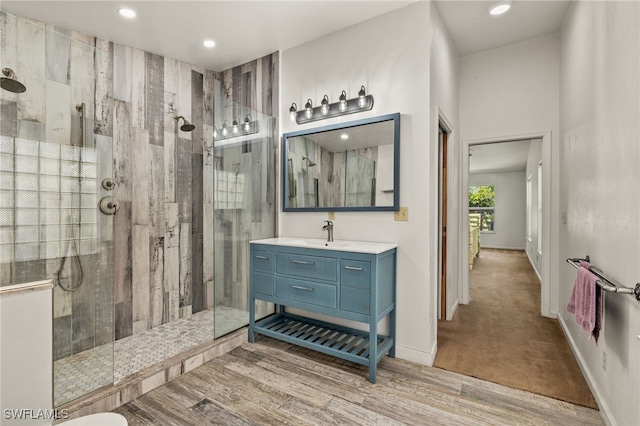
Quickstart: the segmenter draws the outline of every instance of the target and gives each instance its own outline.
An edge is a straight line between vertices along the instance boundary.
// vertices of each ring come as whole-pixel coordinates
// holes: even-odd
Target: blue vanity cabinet
[[[385,354],[395,357],[395,316],[396,249],[394,244],[389,250],[368,252],[271,244],[252,241],[250,245],[250,308],[249,341],[255,342],[255,332],[364,365],[369,366],[369,381],[375,383],[378,363]],[[367,332],[288,313],[285,306],[369,324]],[[278,312],[274,315],[255,321],[255,302],[257,298],[279,305]],[[389,336],[378,334],[378,322],[389,315]]]

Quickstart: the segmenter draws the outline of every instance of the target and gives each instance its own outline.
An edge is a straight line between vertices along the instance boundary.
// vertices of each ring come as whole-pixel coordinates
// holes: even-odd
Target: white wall
[[[451,132],[448,137],[448,183],[447,206],[447,264],[446,279],[447,283],[446,306],[446,319],[452,319],[461,297],[461,281],[459,275],[463,261],[459,251],[468,249],[468,243],[464,244],[461,236],[462,210],[460,206],[460,137],[459,114],[459,55],[433,3],[431,9],[431,80],[430,84],[431,102],[431,145],[438,147],[438,120],[443,121]],[[433,211],[439,211],[438,203]]]
[[[401,112],[400,204],[409,208],[409,222],[395,222],[392,212],[337,212],[334,224],[334,239],[398,242],[397,305],[397,356],[430,365],[435,354],[437,241],[434,235],[438,220],[434,214],[437,201],[437,146],[429,143],[430,127],[429,81],[430,3],[420,2],[282,52],[281,59],[281,107],[280,116],[281,132],[286,132],[397,112]],[[332,103],[344,89],[350,98],[355,97],[361,85],[365,85],[368,93],[373,94],[375,101],[373,111],[299,126],[289,120],[288,108],[294,101],[299,107],[310,97],[316,104],[327,93]],[[323,238],[322,221],[328,218],[326,213],[288,213],[280,213],[279,223],[280,235]]]
[[[502,173],[484,173],[470,174],[469,186],[490,185],[495,185],[495,207],[494,232],[481,232],[481,247],[505,249],[525,249],[526,221],[526,183],[525,172],[504,172]]]
[[[574,318],[565,311],[575,279],[575,269],[563,263],[565,258],[589,254],[594,265],[624,285],[631,286],[640,281],[640,131],[640,2],[573,2],[563,25],[561,41],[561,121],[562,125],[561,178],[562,203],[559,211],[567,213],[567,222],[560,230],[560,284],[560,319],[597,398],[603,414],[610,424],[637,425],[640,418],[640,341],[640,304],[632,296],[606,293],[603,329],[597,346],[575,322]],[[606,372],[603,368],[603,357],[606,352]]]
[[[542,158],[542,139],[531,140],[525,174],[525,185],[527,179],[531,176],[531,209],[527,214],[527,221],[530,214],[531,228],[531,241],[526,240],[526,252],[538,276],[540,276],[542,266],[541,257],[538,253],[538,165]]]
[[[555,239],[548,238],[544,243],[547,248],[543,248],[542,292],[541,311],[543,315],[555,316],[557,311],[557,277],[559,265],[550,259],[558,259],[558,240],[559,215],[550,213],[558,211],[559,193],[557,186],[552,187],[550,182],[557,182],[559,174],[559,58],[559,34],[553,34],[508,46],[460,58],[460,110],[461,138],[464,144],[482,141],[504,141],[517,139],[521,136],[526,139],[545,135],[543,145],[543,160],[546,164],[544,185],[546,197],[550,199],[545,205],[545,231]],[[468,157],[462,154],[462,169],[468,171]],[[468,270],[462,269],[462,281],[468,284]],[[468,182],[463,174],[463,188]],[[468,301],[468,293],[465,289],[464,300]]]

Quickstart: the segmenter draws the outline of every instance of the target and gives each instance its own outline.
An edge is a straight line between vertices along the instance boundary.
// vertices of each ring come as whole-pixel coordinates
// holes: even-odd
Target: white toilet
[[[125,417],[116,413],[107,412],[105,413],[101,413],[85,416],[60,423],[57,425],[72,426],[127,426],[128,423]]]

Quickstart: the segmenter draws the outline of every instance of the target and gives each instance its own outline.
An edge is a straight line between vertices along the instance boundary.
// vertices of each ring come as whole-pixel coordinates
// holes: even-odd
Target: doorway
[[[448,159],[448,142],[450,130],[442,121],[439,121],[438,131],[439,155],[439,236],[438,244],[439,244],[438,252],[439,256],[438,265],[438,278],[439,282],[438,289],[438,318],[442,320],[447,318],[447,250],[447,222],[448,178],[447,167]]]

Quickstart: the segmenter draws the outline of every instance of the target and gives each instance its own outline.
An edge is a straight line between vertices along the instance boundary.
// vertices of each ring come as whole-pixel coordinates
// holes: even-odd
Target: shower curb
[[[72,401],[56,408],[60,411],[66,410],[69,419],[76,418],[87,415],[111,411],[135,399],[156,388],[161,386],[217,357],[225,354],[247,342],[248,331],[246,327],[218,339],[201,344],[125,378],[114,384],[97,390],[81,398]]]

